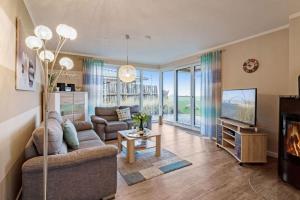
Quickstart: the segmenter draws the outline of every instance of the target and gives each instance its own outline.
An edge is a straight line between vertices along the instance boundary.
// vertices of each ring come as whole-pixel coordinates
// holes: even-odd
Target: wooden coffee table
[[[155,155],[155,156],[159,157],[161,153],[161,134],[150,130],[146,129],[147,134],[143,136],[139,136],[133,137],[127,135],[136,131],[134,130],[128,130],[118,131],[118,148],[120,153],[122,151],[122,147],[125,147],[127,150],[127,160],[130,164],[131,163],[135,162],[135,151],[139,150],[143,150],[151,148],[156,148]],[[150,138],[154,138],[155,136],[155,142],[151,141]]]

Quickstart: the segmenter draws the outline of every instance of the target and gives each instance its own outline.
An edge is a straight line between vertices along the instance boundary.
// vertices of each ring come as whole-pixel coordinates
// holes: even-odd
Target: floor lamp
[[[36,54],[40,62],[43,75],[43,85],[44,97],[43,110],[44,128],[43,151],[43,199],[46,200],[47,198],[47,187],[48,165],[48,108],[49,92],[53,91],[58,78],[64,70],[68,70],[72,69],[74,65],[72,60],[67,57],[62,57],[59,62],[61,68],[58,74],[54,72],[54,67],[57,57],[61,50],[61,49],[67,40],[72,40],[76,39],[77,35],[77,31],[73,28],[69,26],[64,24],[57,25],[56,31],[59,37],[59,40],[56,49],[54,53],[46,48],[46,42],[52,39],[52,33],[51,29],[46,26],[42,25],[37,26],[34,30],[34,36],[28,36],[25,41],[27,47],[33,50]],[[51,85],[49,85],[49,79],[54,81],[51,81]],[[51,70],[49,74],[49,66]]]

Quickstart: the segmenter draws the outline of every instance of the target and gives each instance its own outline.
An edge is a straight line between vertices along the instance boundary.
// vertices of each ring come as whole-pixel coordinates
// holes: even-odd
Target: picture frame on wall
[[[37,85],[37,61],[35,53],[29,49],[27,47],[25,43],[26,34],[22,22],[18,17],[16,20],[16,90],[31,91],[36,91]]]

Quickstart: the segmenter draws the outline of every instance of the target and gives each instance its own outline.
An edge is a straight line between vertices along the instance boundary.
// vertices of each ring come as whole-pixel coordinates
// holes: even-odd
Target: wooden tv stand
[[[231,120],[220,118],[217,119],[216,132],[217,146],[222,148],[234,157],[240,164],[247,163],[267,163],[267,134],[258,132],[258,127],[252,127],[248,125]]]

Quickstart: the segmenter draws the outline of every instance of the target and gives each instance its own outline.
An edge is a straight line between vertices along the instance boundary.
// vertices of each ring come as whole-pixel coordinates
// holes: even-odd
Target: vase
[[[139,130],[142,131],[144,130],[143,121],[144,120],[140,120]]]

